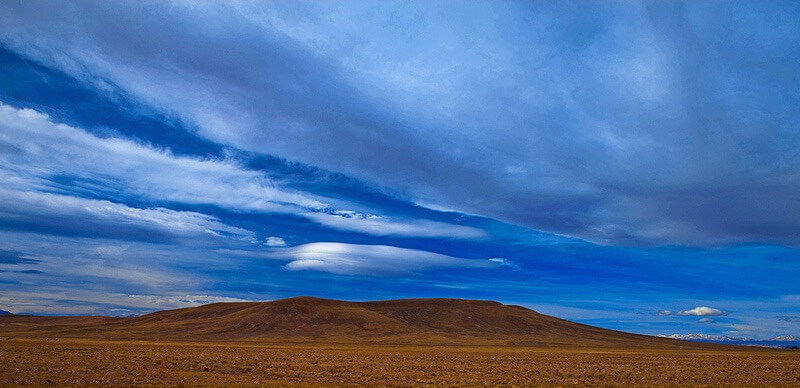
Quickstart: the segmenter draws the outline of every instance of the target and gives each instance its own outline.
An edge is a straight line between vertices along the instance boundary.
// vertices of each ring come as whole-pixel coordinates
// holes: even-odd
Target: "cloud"
[[[221,251],[225,253],[255,257],[266,257],[291,261],[285,267],[291,271],[312,270],[344,275],[375,275],[379,276],[408,274],[414,271],[437,268],[459,267],[468,268],[489,268],[490,264],[477,260],[470,260],[421,250],[382,245],[366,245],[329,242],[315,242],[294,247],[276,249],[269,252],[249,252]]]
[[[0,273],[11,273],[30,274],[42,274],[45,272],[31,269],[27,270],[15,270],[11,271],[5,270],[0,269]]]
[[[702,323],[714,323],[715,321],[713,319],[709,318],[702,318],[697,322]]]
[[[0,103],[0,146],[11,151],[2,154],[3,163],[0,173],[9,182],[5,187],[21,190],[69,190],[53,180],[53,176],[63,176],[75,181],[89,183],[88,189],[107,194],[122,193],[158,201],[171,201],[195,204],[208,204],[241,210],[286,211],[286,203],[302,209],[323,208],[325,204],[311,197],[289,190],[280,189],[260,171],[247,170],[228,160],[206,160],[198,158],[172,155],[166,150],[161,150],[119,138],[100,138],[81,129],[55,123],[46,115],[30,109],[17,109]]]
[[[45,234],[36,232],[0,230],[0,245],[18,251],[25,249],[25,256],[38,261],[34,267],[12,269],[35,269],[43,273],[26,275],[37,279],[29,285],[0,284],[0,293],[33,289],[45,291],[55,288],[66,290],[91,290],[100,294],[119,292],[138,293],[183,292],[210,284],[209,272],[225,270],[235,267],[237,263],[221,260],[212,250],[218,246],[253,247],[253,241],[248,238],[241,239],[234,236],[217,237],[202,230],[205,225],[190,225],[186,231],[168,231],[154,227],[145,228],[146,233],[157,235],[171,233],[168,240],[147,237],[118,239],[112,236],[102,236],[102,231],[87,235],[59,233]],[[99,224],[84,220],[93,228],[118,228],[113,223]]]
[[[253,300],[221,296],[203,295],[128,295],[124,296],[120,295],[117,301],[129,306],[142,307],[146,307],[162,309],[177,308],[194,307],[206,304],[228,302],[249,302]]]
[[[87,287],[97,294],[215,295],[214,286],[246,295],[264,290],[337,290],[347,298],[369,292],[421,294],[434,284],[465,285],[475,294],[500,288],[516,295],[574,305],[569,296],[605,290],[605,302],[641,296],[643,305],[674,305],[681,294],[725,301],[743,316],[764,315],[764,322],[748,322],[771,331],[794,325],[774,318],[792,312],[792,304],[765,310],[737,307],[735,299],[748,298],[760,307],[787,291],[796,277],[795,250],[758,244],[706,250],[667,247],[648,250],[603,248],[477,218],[439,215],[423,222],[413,216],[433,214],[412,204],[490,216],[541,230],[612,244],[722,244],[736,241],[798,243],[798,144],[793,118],[798,116],[798,53],[785,47],[797,47],[798,17],[786,4],[703,6],[699,1],[681,5],[624,3],[576,8],[562,3],[473,3],[460,7],[422,2],[401,10],[388,3],[231,3],[208,5],[181,1],[144,7],[118,2],[41,3],[0,1],[0,61],[10,77],[0,87],[6,103],[52,113],[50,118],[29,110],[6,107],[0,111],[0,181],[8,195],[0,213],[0,246],[37,261],[41,274],[3,274],[0,296],[19,289],[62,287],[62,300]],[[405,274],[430,268],[448,269],[395,282],[281,270],[280,265],[297,261],[299,267],[367,273],[363,257],[354,254],[354,270],[334,259],[275,257],[286,261],[247,260],[219,253],[221,249],[275,253],[248,232],[265,242],[266,233],[287,237],[292,245],[316,240],[383,244],[443,252],[493,270],[509,259],[541,272],[533,281],[504,270],[478,271],[410,264],[371,257],[378,270]],[[612,316],[632,307],[621,303],[607,308],[605,326],[652,333],[652,322],[627,323]],[[118,118],[105,119],[108,108],[80,95],[102,95]],[[140,129],[139,118],[164,124]],[[474,225],[484,226],[491,236],[482,240]],[[662,258],[670,256],[673,269],[664,272]],[[713,279],[697,275],[719,270]],[[76,77],[67,82],[58,69]],[[477,241],[443,241],[452,237]]]
[[[702,306],[701,306],[689,310],[679,311],[675,314],[681,316],[725,316],[729,314],[723,310]]]
[[[502,267],[506,267],[514,269],[519,269],[519,266],[507,259],[503,258],[490,258],[487,260],[500,266]]]
[[[383,236],[393,235],[431,237],[473,238],[485,236],[485,232],[475,228],[425,220],[396,221],[386,217],[333,209],[328,199],[282,187],[261,171],[246,169],[233,160],[209,159],[172,155],[169,151],[157,149],[120,138],[100,138],[82,129],[55,123],[46,115],[30,109],[17,109],[0,103],[0,146],[11,151],[1,155],[0,177],[7,183],[3,194],[11,205],[13,197],[42,202],[50,201],[34,191],[45,191],[63,194],[145,199],[160,202],[166,201],[217,206],[235,211],[277,212],[304,216],[322,225],[337,229]],[[70,201],[64,197],[50,195],[53,201]],[[21,212],[31,211],[18,204],[13,207]],[[66,220],[65,224],[75,226],[76,222]]]
[[[782,321],[796,323],[800,323],[800,316],[792,316],[785,315],[781,316],[777,316],[778,319]]]
[[[306,217],[322,225],[336,229],[360,232],[378,236],[399,236],[432,237],[464,239],[473,238],[486,238],[486,233],[482,230],[476,228],[427,220],[397,220],[390,218],[350,211],[332,213],[305,213]]]
[[[253,300],[215,295],[181,294],[152,294],[95,293],[78,290],[73,290],[68,293],[48,292],[10,292],[0,297],[0,306],[6,307],[13,306],[15,311],[20,312],[39,314],[72,314],[119,315],[120,311],[143,313],[159,310],[192,307],[211,303],[230,302],[248,302]]]
[[[25,257],[25,255],[20,252],[12,250],[8,250],[0,249],[0,264],[35,264],[40,261],[33,259]]]
[[[662,310],[657,312],[656,315],[661,316],[724,316],[728,315],[728,312],[718,309],[702,306],[691,309],[680,311]],[[710,320],[702,319],[698,322],[705,323],[709,323],[714,321],[709,319]]]
[[[265,241],[265,245],[272,247],[283,247],[287,246],[287,244],[283,238],[274,236],[269,236]]]
[[[800,208],[796,200],[800,160],[790,118],[797,115],[800,61],[796,51],[798,19],[779,17],[797,11],[788,3],[725,4],[721,10],[701,2],[652,4],[624,3],[576,8],[564,3],[472,3],[454,10],[446,3],[422,3],[401,11],[392,4],[264,3],[247,1],[212,6],[183,2],[154,5],[145,9],[129,3],[87,2],[46,4],[52,12],[40,12],[43,2],[4,2],[0,11],[0,40],[9,48],[96,85],[99,79],[197,128],[198,135],[229,146],[276,155],[376,182],[415,201],[501,219],[541,230],[612,244],[651,243],[712,244],[755,241],[797,245]],[[244,207],[266,205],[257,195],[229,198]],[[759,58],[764,65],[754,69],[752,58]]]
[[[142,298],[119,298],[118,295],[190,296],[215,295],[228,296],[246,295],[250,299],[261,298],[257,292],[242,287],[225,275],[241,269],[242,261],[225,258],[214,252],[214,247],[251,247],[260,246],[251,241],[228,238],[203,238],[204,232],[189,237],[178,243],[167,244],[93,237],[50,235],[0,230],[0,245],[19,252],[24,247],[26,257],[37,260],[35,267],[3,269],[36,269],[37,273],[0,273],[0,305],[3,297],[13,298],[15,303],[37,303],[41,305],[30,312],[79,314],[107,314],[106,308],[138,306],[137,312],[154,308],[171,308],[203,303],[201,298],[185,300],[183,304],[166,300],[144,303]],[[221,282],[238,290],[219,291],[214,287]],[[236,278],[252,276],[253,282],[264,278],[259,275],[244,272]],[[153,229],[152,234],[165,233]]]
[[[87,199],[55,194],[26,191],[11,191],[0,188],[0,228],[59,235],[100,237],[159,242],[163,242],[179,237],[220,237],[252,240],[253,233],[244,229],[224,224],[214,217],[190,211],[178,211],[162,208],[135,208],[104,200]]]

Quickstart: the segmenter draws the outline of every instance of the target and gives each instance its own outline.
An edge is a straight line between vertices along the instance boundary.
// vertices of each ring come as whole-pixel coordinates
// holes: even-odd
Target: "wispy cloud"
[[[215,246],[239,246],[248,247],[253,245],[252,241],[233,238],[220,238],[204,232],[193,231],[172,241],[165,242],[156,238],[122,239],[108,237],[37,233],[21,231],[0,230],[0,245],[19,251],[24,249],[26,257],[37,260],[34,267],[12,269],[36,269],[43,273],[30,275],[36,290],[46,290],[56,287],[67,289],[92,290],[100,294],[126,291],[130,293],[171,292],[178,290],[189,290],[209,284],[210,278],[197,268],[222,269],[233,265],[218,259],[217,255],[210,251]],[[22,287],[7,282],[1,286],[3,292],[30,290],[30,287]],[[159,234],[166,233],[159,229],[149,229],[146,233]]]
[[[11,151],[1,155],[0,175],[6,183],[3,194],[6,204],[16,203],[16,199],[31,202],[24,206],[14,206],[21,212],[28,212],[55,201],[76,203],[78,199],[70,200],[65,195],[98,195],[126,198],[145,199],[155,202],[167,201],[188,204],[214,205],[234,211],[278,212],[306,217],[322,225],[337,229],[382,236],[390,235],[434,237],[472,238],[486,236],[484,231],[474,228],[426,220],[399,221],[380,216],[332,209],[326,198],[282,187],[261,171],[246,169],[233,160],[196,158],[172,155],[168,150],[158,149],[121,138],[101,138],[78,128],[54,122],[46,115],[30,109],[17,109],[0,103],[0,144]],[[123,213],[119,204],[106,208],[107,212]],[[137,213],[140,219],[155,212],[151,210]],[[37,191],[57,192],[63,195],[37,193]],[[58,178],[67,178],[70,184],[62,184]],[[38,219],[43,222],[55,222],[55,219]],[[94,206],[95,212],[103,210],[101,206]]]
[[[245,169],[230,160],[211,160],[173,155],[166,151],[143,145],[121,138],[100,138],[81,129],[54,122],[46,115],[30,109],[17,109],[0,103],[0,143],[11,152],[3,152],[1,173],[6,177],[10,187],[20,190],[70,190],[51,180],[55,176],[64,176],[96,182],[105,190],[159,201],[172,201],[195,204],[208,204],[242,210],[285,211],[287,203],[303,209],[326,207],[325,203],[311,196],[276,187],[263,172]]]
[[[519,269],[519,266],[507,259],[503,258],[490,258],[487,260],[500,266],[502,267],[506,267],[514,269]]]
[[[167,309],[194,307],[205,304],[223,302],[246,302],[251,300],[224,296],[183,294],[162,294],[156,295],[113,293],[100,294],[78,290],[74,290],[68,293],[58,292],[10,292],[0,297],[0,306],[18,313],[49,314],[89,314],[116,315],[121,311],[143,313]]]
[[[172,238],[183,237],[211,236],[252,240],[254,235],[251,231],[224,224],[214,217],[190,211],[179,211],[163,208],[152,208],[140,209],[104,200],[87,199],[63,195],[30,191],[11,191],[0,188],[0,211],[7,227],[39,233],[82,236],[109,237],[129,240],[166,241]]]
[[[477,228],[426,220],[398,220],[377,215],[354,212],[340,212],[328,213],[321,212],[315,213],[305,213],[306,217],[320,224],[331,228],[359,232],[379,236],[406,236],[456,238],[462,239],[471,238],[483,238],[487,236],[486,232]]]

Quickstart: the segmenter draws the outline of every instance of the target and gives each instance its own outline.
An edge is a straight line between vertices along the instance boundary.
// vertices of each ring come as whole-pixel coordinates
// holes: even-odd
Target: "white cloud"
[[[283,238],[274,236],[270,236],[266,239],[265,243],[267,246],[274,247],[283,247],[287,246],[287,244]]]
[[[684,316],[724,316],[729,314],[722,310],[704,306],[700,306],[692,309],[677,312],[677,315]]]
[[[711,318],[702,318],[697,322],[702,323],[714,323],[715,321]]]
[[[240,261],[223,259],[210,248],[218,245],[253,247],[252,242],[228,239],[206,243],[203,239],[191,237],[187,239],[191,244],[179,245],[132,241],[119,242],[113,239],[47,235],[0,230],[0,246],[22,252],[38,261],[25,267],[42,271],[28,276],[32,279],[19,279],[20,283],[9,283],[10,278],[5,273],[6,283],[0,286],[0,304],[20,303],[35,304],[16,308],[31,312],[54,314],[98,314],[115,315],[109,308],[136,308],[137,311],[184,307],[220,301],[236,301],[219,295],[213,288],[218,282],[215,272],[240,269]],[[249,292],[247,298],[264,299]],[[197,229],[192,226],[191,233],[206,233]],[[21,287],[22,282],[30,282],[31,287]],[[150,230],[149,234],[158,234],[163,232]]]
[[[121,293],[150,294],[192,294],[207,293],[207,287],[214,285],[214,271],[227,271],[238,267],[239,263],[229,260],[221,260],[219,255],[212,250],[216,246],[253,247],[252,241],[227,238],[223,240],[207,240],[188,233],[182,244],[127,240],[123,244],[114,239],[93,236],[85,237],[66,235],[50,235],[0,230],[0,246],[21,252],[38,262],[24,268],[38,270],[42,273],[25,275],[32,278],[30,285],[38,291],[71,293],[80,290],[95,293],[100,297],[106,294]],[[0,286],[0,294],[21,291],[31,288],[9,283]],[[166,232],[156,229],[149,229],[144,233],[156,235]],[[113,224],[96,227],[114,228]]]
[[[461,238],[481,238],[486,237],[486,233],[482,230],[470,227],[427,220],[400,220],[352,211],[338,211],[333,214],[325,213],[308,213],[304,215],[313,221],[325,226],[336,229],[354,231],[379,236],[405,236],[428,237]]]
[[[504,258],[490,258],[487,260],[500,266],[502,267],[506,267],[514,269],[518,269],[520,268],[516,264],[509,260]]]
[[[10,292],[0,297],[0,308],[40,314],[94,314],[115,315],[118,311],[147,310],[158,310],[193,307],[211,303],[228,302],[247,302],[252,300],[213,295],[179,294],[149,295],[143,294],[99,293],[77,290],[71,290],[67,292]],[[110,306],[120,306],[128,308],[113,307]]]
[[[161,150],[119,138],[99,138],[79,128],[55,123],[46,115],[31,109],[17,109],[0,103],[0,146],[11,151],[3,152],[0,170],[4,176],[13,177],[13,181],[19,189],[55,188],[48,178],[54,175],[64,175],[86,179],[104,188],[155,200],[214,205],[242,210],[273,211],[287,211],[285,203],[305,209],[321,209],[328,205],[312,196],[276,187],[262,172],[244,169],[233,161],[205,159],[172,155],[168,150]]]
[[[333,210],[327,199],[281,187],[262,172],[243,168],[234,161],[222,159],[204,159],[173,155],[167,150],[161,150],[119,138],[100,138],[81,129],[54,122],[46,115],[31,109],[17,109],[0,103],[0,146],[8,151],[0,154],[0,175],[7,190],[30,191],[54,191],[81,190],[104,193],[108,191],[158,201],[171,201],[193,204],[208,204],[241,211],[280,212],[304,216],[322,225],[337,229],[382,236],[394,235],[405,236],[467,238],[485,237],[485,232],[479,229],[426,220],[397,221],[390,218],[347,210]],[[65,176],[78,180],[65,187],[52,181],[52,176]],[[16,193],[21,197],[30,194]]]
[[[119,302],[127,301],[126,305],[140,307],[148,307],[160,309],[194,307],[206,304],[225,302],[248,302],[252,300],[236,298],[207,295],[127,295],[127,297],[119,297]]]
[[[464,259],[421,250],[382,245],[364,245],[333,242],[315,242],[294,247],[286,248],[277,248],[263,252],[221,249],[216,252],[220,253],[248,257],[260,257],[290,261],[285,267],[290,270],[312,270],[349,275],[379,275],[404,274],[418,270],[453,267],[480,268],[489,268],[493,266],[485,261]]]
[[[0,188],[0,211],[5,219],[11,219],[18,227],[31,228],[35,231],[57,227],[60,233],[78,234],[82,232],[110,237],[126,237],[135,238],[139,232],[143,235],[159,233],[164,236],[223,236],[249,240],[253,239],[253,233],[248,230],[224,224],[214,217],[199,213],[187,211],[178,211],[162,208],[140,209],[104,200],[87,199],[56,194],[27,191],[12,191]]]
[[[656,315],[663,316],[724,316],[728,315],[728,312],[722,310],[704,306],[700,306],[692,309],[680,311],[662,310],[656,313]],[[709,318],[701,319],[699,322],[704,323],[709,323],[714,321]]]

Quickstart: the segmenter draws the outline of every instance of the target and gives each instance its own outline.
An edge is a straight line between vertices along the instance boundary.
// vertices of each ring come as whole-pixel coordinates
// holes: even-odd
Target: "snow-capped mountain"
[[[711,335],[694,333],[692,334],[683,334],[661,335],[661,337],[700,342],[707,342],[724,344],[757,346],[774,347],[795,348],[800,347],[800,337],[791,335],[784,335],[760,339],[755,339],[743,337],[734,337],[722,335]]]

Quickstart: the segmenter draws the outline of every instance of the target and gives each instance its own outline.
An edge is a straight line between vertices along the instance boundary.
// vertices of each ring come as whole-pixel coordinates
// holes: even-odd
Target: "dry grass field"
[[[277,345],[233,343],[213,343],[110,341],[75,339],[28,339],[0,339],[0,386],[99,386],[165,385],[176,386],[285,386],[289,385],[310,386],[420,386],[424,385],[459,386],[736,386],[800,387],[800,352],[783,350],[730,350],[560,349],[446,346],[326,345],[317,344]]]

